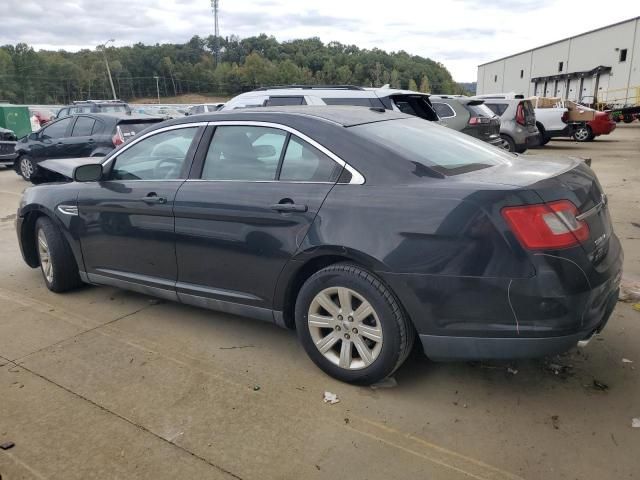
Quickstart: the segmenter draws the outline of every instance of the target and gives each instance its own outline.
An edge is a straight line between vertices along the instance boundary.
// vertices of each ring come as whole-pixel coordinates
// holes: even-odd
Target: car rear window
[[[455,116],[455,112],[450,105],[446,104],[447,103],[432,102],[433,107],[440,118],[449,118]]]
[[[353,132],[371,142],[396,152],[408,160],[425,166],[441,174],[449,176],[487,168],[500,164],[509,163],[512,159],[511,155],[484,142],[462,133],[433,124],[421,119],[405,119],[383,121],[350,127]]]
[[[508,104],[499,104],[485,103],[485,105],[497,115],[502,116],[508,108]]]
[[[495,116],[495,113],[483,103],[481,104],[468,104],[464,105],[468,112],[472,115],[478,117],[486,117],[490,118]]]
[[[124,122],[118,124],[123,137],[126,140],[133,136],[157,122],[140,122],[134,123]]]
[[[99,108],[100,112],[107,113],[126,113],[127,109],[125,105],[101,105]]]

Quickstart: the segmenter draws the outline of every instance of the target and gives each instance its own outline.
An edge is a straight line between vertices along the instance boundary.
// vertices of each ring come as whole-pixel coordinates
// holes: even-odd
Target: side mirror
[[[275,156],[276,152],[275,146],[271,145],[256,145],[258,146],[254,146],[254,150],[258,157],[270,157]]]
[[[73,171],[73,180],[77,182],[92,182],[99,181],[102,177],[103,173],[103,169],[102,164],[89,164],[76,167]]]

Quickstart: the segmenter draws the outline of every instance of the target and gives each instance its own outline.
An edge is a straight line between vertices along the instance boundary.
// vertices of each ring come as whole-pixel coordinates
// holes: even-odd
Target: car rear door
[[[186,177],[197,145],[205,124],[185,124],[168,127],[151,132],[138,141],[124,147],[113,156],[108,158],[104,165],[105,173],[102,182],[80,183],[78,199],[79,221],[78,230],[83,254],[85,270],[91,282],[125,287],[175,299],[174,285],[177,278],[173,210],[176,192]]]
[[[178,191],[175,202],[176,253],[179,273],[177,287],[178,296],[183,301],[235,312],[234,305],[241,304],[252,307],[270,321],[273,295],[277,279],[285,264],[296,252],[312,224],[325,198],[339,177],[343,167],[332,154],[312,140],[286,127],[259,123],[218,122],[201,143],[191,175]]]
[[[95,147],[96,141],[92,134],[96,121],[92,117],[84,115],[78,115],[74,117],[74,122],[70,136],[66,140],[66,150],[70,157],[88,157]]]

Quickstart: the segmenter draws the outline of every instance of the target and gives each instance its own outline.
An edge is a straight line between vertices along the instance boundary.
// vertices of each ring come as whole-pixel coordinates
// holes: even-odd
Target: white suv
[[[349,85],[328,86],[322,85],[291,85],[285,86],[265,87],[241,94],[228,101],[220,110],[228,110],[264,106],[307,105],[343,105],[360,106],[399,111],[433,121],[439,120],[427,94],[407,90],[393,89],[387,86],[379,88],[367,88]]]

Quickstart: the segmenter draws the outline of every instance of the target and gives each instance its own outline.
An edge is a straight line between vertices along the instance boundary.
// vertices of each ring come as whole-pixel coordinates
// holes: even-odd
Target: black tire
[[[48,289],[56,293],[60,293],[74,289],[78,287],[82,284],[79,275],[78,267],[70,247],[59,228],[48,217],[41,217],[36,220],[34,238],[36,243],[35,247],[38,254],[39,261],[45,282]],[[42,251],[39,244],[40,231],[44,235],[49,253],[49,259],[52,271],[49,279],[46,273]]]
[[[415,330],[397,300],[387,287],[374,275],[358,266],[344,263],[329,266],[315,273],[304,283],[297,297],[295,308],[295,319],[298,336],[308,355],[317,366],[330,376],[345,382],[363,385],[368,385],[379,381],[389,376],[405,361],[411,350],[415,339]],[[367,366],[357,369],[343,368],[327,359],[319,350],[314,342],[308,323],[308,312],[315,297],[324,290],[333,287],[345,287],[355,292],[367,301],[373,307],[382,331],[382,345],[376,358]]]
[[[625,123],[629,123],[633,122],[634,118],[633,116],[629,114],[625,114],[623,117],[623,122]]]
[[[24,180],[29,181],[31,180],[31,177],[35,175],[37,171],[37,166],[30,157],[26,155],[21,155],[17,160],[17,172],[22,176]]]
[[[546,130],[544,128],[542,124],[538,123],[536,125],[538,129],[539,133],[539,146],[543,146],[547,144],[550,140],[551,138],[546,134]]]
[[[578,142],[585,142],[592,141],[595,137],[590,126],[588,125],[582,125],[576,129],[576,130],[573,134],[573,139]]]
[[[507,135],[503,134],[500,134],[501,139],[504,141],[504,149],[510,152],[516,152],[516,147],[515,143],[513,139]]]

